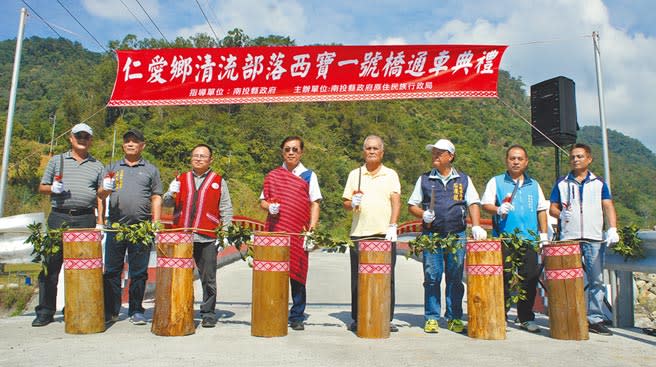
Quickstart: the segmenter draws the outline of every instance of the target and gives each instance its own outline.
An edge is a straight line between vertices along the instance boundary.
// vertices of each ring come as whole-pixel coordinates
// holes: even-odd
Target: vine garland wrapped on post
[[[155,232],[162,230],[162,225],[158,222],[143,221],[138,223],[130,225],[115,223],[112,224],[112,230],[117,231],[116,238],[119,242],[125,240],[134,245],[150,245],[154,243],[155,239]]]
[[[620,239],[618,243],[611,247],[614,252],[620,255],[624,256],[624,261],[641,259],[645,258],[644,249],[642,245],[642,240],[637,235],[639,228],[635,225],[631,225],[629,226],[625,226],[619,229],[618,232]]]
[[[506,306],[509,307],[513,304],[526,299],[526,291],[522,286],[522,281],[524,277],[520,275],[520,269],[524,268],[524,263],[523,259],[530,245],[534,251],[539,252],[539,237],[537,233],[531,230],[527,230],[534,240],[527,240],[520,236],[521,231],[517,228],[511,233],[505,232],[500,234],[500,238],[507,254],[503,261],[511,266],[504,269],[505,272],[510,273],[509,290],[510,297],[506,301]]]
[[[49,257],[62,251],[62,233],[68,229],[66,225],[56,229],[49,229],[47,225],[46,225],[44,230],[42,230],[42,224],[35,222],[27,226],[31,233],[25,241],[24,243],[32,244],[33,248],[31,255],[34,255],[32,262],[41,264],[43,272],[47,275],[48,270],[47,269],[46,262]]]
[[[328,252],[332,252],[345,253],[347,249],[354,247],[354,243],[349,240],[337,240],[333,239],[331,235],[325,230],[321,228],[317,228],[312,231],[303,233],[305,235],[309,237],[309,241],[312,241],[316,247],[326,250]]]
[[[441,238],[439,236],[421,235],[407,243],[409,248],[405,256],[407,259],[413,256],[420,256],[424,250],[434,253],[439,249],[442,249],[445,253],[449,253],[456,257],[457,251],[463,248],[463,245],[457,236],[453,234],[449,234],[447,237]]]
[[[236,248],[239,253],[242,260],[248,262],[251,267],[251,262],[247,260],[253,257],[252,241],[253,235],[253,231],[245,227],[237,225],[231,224],[224,229],[223,226],[219,226],[214,230],[217,238],[217,243],[219,247],[224,248],[227,246],[232,245]],[[246,246],[246,254],[242,253],[242,246]]]

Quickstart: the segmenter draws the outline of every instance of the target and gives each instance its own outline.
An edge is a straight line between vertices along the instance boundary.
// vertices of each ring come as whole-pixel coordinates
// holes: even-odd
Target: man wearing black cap
[[[143,158],[141,154],[145,147],[145,139],[143,133],[136,129],[130,129],[123,136],[123,146],[124,158],[112,163],[105,168],[112,180],[109,207],[109,225],[116,223],[129,225],[149,220],[156,222],[160,220],[162,185],[158,169]],[[130,282],[129,289],[129,304],[128,315],[132,323],[136,325],[146,325],[146,320],[142,304],[148,275],[147,271],[150,254],[150,243],[133,245],[126,241],[116,241],[114,232],[107,232],[105,251],[104,291],[106,320],[113,322],[117,320],[121,305],[121,281],[120,277],[123,267],[126,250],[128,255],[129,275]]]

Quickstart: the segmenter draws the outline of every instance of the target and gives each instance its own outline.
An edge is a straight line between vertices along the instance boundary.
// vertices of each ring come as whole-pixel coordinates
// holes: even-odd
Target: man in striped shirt
[[[50,195],[52,208],[47,221],[48,228],[55,229],[65,226],[69,228],[94,228],[98,225],[102,226],[102,217],[96,215],[97,198],[104,199],[108,193],[103,187],[103,165],[89,153],[93,132],[91,127],[83,123],[73,126],[69,140],[72,148],[68,151],[52,157],[48,163],[39,186],[39,193]],[[56,311],[56,305],[58,278],[63,262],[63,250],[45,259],[46,272],[42,271],[39,275],[39,303],[35,310],[37,316],[31,324],[35,327],[44,326],[54,321],[53,317]]]

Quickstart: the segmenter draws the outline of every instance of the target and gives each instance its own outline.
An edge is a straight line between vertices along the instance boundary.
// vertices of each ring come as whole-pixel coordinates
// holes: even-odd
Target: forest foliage
[[[281,163],[279,144],[286,135],[300,135],[305,141],[304,164],[318,174],[323,196],[321,222],[336,234],[345,236],[350,222],[349,215],[341,208],[341,195],[349,171],[362,163],[362,141],[369,134],[381,135],[385,143],[384,163],[398,171],[402,184],[402,199],[405,203],[418,176],[430,168],[430,154],[423,147],[441,138],[448,138],[456,145],[457,155],[455,167],[469,174],[481,195],[489,178],[504,171],[504,149],[513,144],[521,144],[528,148],[530,159],[529,173],[538,179],[548,197],[556,175],[554,148],[531,147],[530,104],[523,82],[506,71],[499,72],[499,99],[427,99],[376,101],[112,108],[105,108],[112,90],[116,69],[114,53],[94,53],[69,40],[32,37],[24,42],[10,159],[10,176],[5,215],[47,210],[49,203],[47,197],[37,194],[37,187],[48,158],[54,117],[55,153],[68,149],[67,131],[76,123],[84,121],[94,127],[92,154],[105,163],[109,163],[115,148],[115,159],[121,158],[120,135],[132,126],[143,130],[148,140],[144,156],[159,167],[166,186],[176,173],[189,169],[190,149],[198,143],[207,143],[215,149],[213,168],[228,179],[236,214],[262,219],[265,213],[259,209],[257,201],[265,174]],[[609,135],[612,187],[621,225],[634,224],[644,227],[656,225],[656,210],[653,199],[656,195],[656,160],[653,154],[637,140],[610,129]],[[187,39],[178,38],[171,45],[156,39],[139,40],[133,35],[109,43],[110,50],[165,47],[238,47],[256,45],[295,45],[295,41],[287,37],[274,35],[252,38],[235,28],[219,41],[202,34]],[[0,101],[6,116],[15,40],[0,41]],[[598,127],[587,126],[580,129],[578,140],[592,145],[595,159],[592,168],[598,175],[603,175],[600,131]],[[567,171],[568,162],[564,153],[561,157],[561,175]],[[402,221],[413,219],[403,210]],[[120,140],[113,144],[114,131]],[[0,131],[4,135],[4,123]]]

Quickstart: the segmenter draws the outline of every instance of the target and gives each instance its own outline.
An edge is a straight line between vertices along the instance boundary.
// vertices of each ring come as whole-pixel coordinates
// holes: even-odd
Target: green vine
[[[328,252],[332,252],[345,253],[347,249],[354,247],[354,243],[349,240],[337,240],[333,239],[329,232],[321,228],[317,228],[312,231],[303,233],[307,235],[309,240],[313,242],[315,246],[319,248],[324,249]]]
[[[405,255],[406,258],[415,257],[420,256],[424,250],[433,253],[434,253],[441,249],[446,253],[450,253],[455,257],[458,250],[463,249],[463,243],[456,234],[448,234],[446,237],[442,238],[436,235],[421,235],[408,242],[408,246],[409,248]]]
[[[505,232],[501,234],[501,240],[506,254],[504,268],[504,272],[510,273],[509,288],[510,297],[506,301],[506,307],[510,307],[513,304],[515,304],[521,300],[526,300],[526,289],[523,288],[522,283],[524,277],[520,275],[520,271],[524,266],[524,257],[528,249],[531,248],[536,252],[539,250],[538,243],[539,236],[534,231],[528,230],[529,234],[535,239],[528,240],[521,236],[520,230],[516,228],[512,233]]]
[[[620,238],[620,241],[612,247],[613,251],[618,254],[623,256],[625,262],[629,260],[636,260],[645,258],[644,249],[642,245],[642,240],[637,235],[639,228],[635,225],[628,226],[624,226],[617,231]]]
[[[62,234],[67,228],[66,224],[56,229],[49,229],[46,225],[44,230],[42,230],[42,224],[35,222],[27,226],[31,233],[30,234],[24,243],[32,244],[33,248],[32,255],[34,255],[32,262],[41,263],[43,272],[47,275],[47,266],[46,264],[49,257],[62,251]]]
[[[116,241],[126,241],[134,245],[140,245],[146,247],[148,247],[154,243],[155,239],[155,232],[156,232],[162,229],[161,223],[157,222],[154,223],[150,221],[144,221],[130,225],[115,223],[112,224],[112,229],[116,231]]]
[[[217,245],[224,249],[227,246],[234,245],[238,251],[242,260],[247,261],[247,259],[253,257],[252,241],[253,233],[251,229],[237,225],[231,224],[224,229],[221,225],[215,229],[215,234],[217,238]],[[242,246],[246,246],[245,255],[242,251]]]

